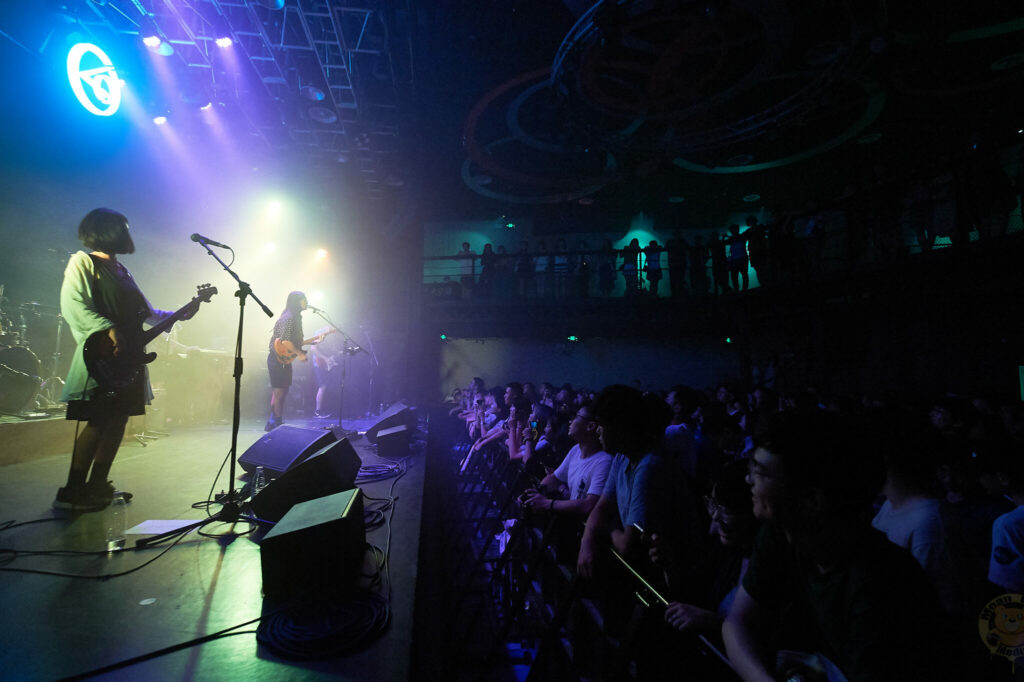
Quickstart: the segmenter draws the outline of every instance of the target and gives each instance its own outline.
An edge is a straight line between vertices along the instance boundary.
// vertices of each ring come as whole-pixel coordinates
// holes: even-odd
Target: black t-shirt
[[[955,646],[951,646],[949,622],[924,572],[909,552],[889,542],[884,534],[868,526],[849,532],[842,558],[835,568],[822,575],[808,558],[800,556],[778,528],[766,524],[759,533],[742,586],[758,604],[777,613],[785,622],[775,633],[800,632],[800,641],[786,640],[787,635],[779,634],[778,648],[799,649],[816,648],[836,664],[852,682],[891,680],[955,680],[959,669]]]

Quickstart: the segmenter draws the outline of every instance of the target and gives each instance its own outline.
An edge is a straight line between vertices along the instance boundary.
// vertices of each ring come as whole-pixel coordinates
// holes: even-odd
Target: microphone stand
[[[379,369],[379,361],[376,355],[372,340],[368,331],[359,325],[369,347],[369,354],[373,364],[370,370],[369,377],[367,399],[367,417],[371,414],[374,407],[373,393],[374,389],[374,382],[377,370]],[[383,414],[383,409],[379,409],[378,415]],[[383,401],[380,401],[380,405],[383,406]]]
[[[336,429],[341,437],[348,438],[358,435],[357,431],[345,430],[343,413],[344,405],[344,394],[348,362],[350,357],[358,352],[369,353],[361,347],[347,334],[331,321],[329,317],[322,311],[314,308],[313,312],[326,322],[333,329],[344,338],[344,356],[341,367],[338,404],[338,423]]]
[[[240,494],[235,490],[235,478],[237,455],[237,442],[240,423],[240,407],[241,379],[243,372],[242,345],[244,316],[246,300],[250,296],[268,317],[273,317],[273,312],[253,293],[249,284],[241,280],[237,274],[212,250],[205,240],[196,240],[221,266],[239,284],[235,295],[239,300],[239,309],[234,361],[234,384],[233,415],[229,464],[228,491],[223,497],[221,511],[205,519],[189,525],[136,541],[136,547],[144,547],[171,537],[182,535],[213,522],[234,522],[242,518]]]

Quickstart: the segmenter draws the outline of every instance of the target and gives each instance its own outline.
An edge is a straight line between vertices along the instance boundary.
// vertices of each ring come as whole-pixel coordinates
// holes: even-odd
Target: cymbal
[[[201,355],[209,357],[234,357],[232,352],[216,349],[211,349],[199,348],[198,350]]]
[[[29,311],[33,311],[39,313],[56,313],[60,309],[56,306],[30,301],[22,303],[19,307],[24,310]]]

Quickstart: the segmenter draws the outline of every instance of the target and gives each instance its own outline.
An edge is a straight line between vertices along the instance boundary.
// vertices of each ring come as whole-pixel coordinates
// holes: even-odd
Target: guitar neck
[[[160,334],[170,329],[174,323],[181,320],[187,313],[189,308],[193,306],[195,302],[190,302],[175,312],[169,317],[163,320],[142,333],[142,345],[146,345]]]
[[[301,344],[303,346],[312,344],[322,337],[328,336],[336,332],[335,328],[323,333],[308,339],[304,339]]]

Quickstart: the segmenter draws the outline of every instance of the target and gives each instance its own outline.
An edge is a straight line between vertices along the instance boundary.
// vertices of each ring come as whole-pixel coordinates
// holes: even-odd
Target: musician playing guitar
[[[265,431],[269,431],[283,423],[283,414],[285,402],[292,380],[292,360],[297,359],[307,361],[307,353],[302,350],[302,346],[319,342],[322,337],[304,339],[303,335],[301,314],[307,307],[306,295],[300,291],[293,291],[288,296],[285,309],[275,323],[269,344],[267,364],[271,387],[271,414],[265,426]]]
[[[53,504],[55,508],[88,511],[102,509],[110,503],[115,491],[107,477],[123,437],[128,417],[143,414],[153,395],[144,364],[119,386],[105,385],[87,370],[84,350],[90,338],[104,340],[115,357],[129,353],[141,353],[141,349],[129,349],[131,339],[136,337],[143,321],[158,323],[171,318],[189,319],[199,304],[174,313],[153,308],[128,271],[118,260],[118,255],[134,253],[135,249],[126,216],[109,209],[100,208],[89,212],[78,226],[78,237],[90,253],[80,251],[72,255],[66,268],[60,296],[61,311],[77,344],[61,400],[67,403],[67,419],[86,423],[75,442],[66,486],[59,489]],[[121,493],[126,500],[131,500],[131,493]]]

